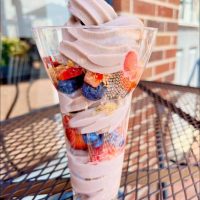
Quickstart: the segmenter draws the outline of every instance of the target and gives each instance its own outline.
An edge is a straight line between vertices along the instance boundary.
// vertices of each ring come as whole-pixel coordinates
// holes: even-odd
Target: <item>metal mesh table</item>
[[[200,95],[200,89],[152,82],[144,82],[143,80],[135,91],[132,100],[132,109],[129,124],[129,130],[127,140],[126,151],[119,194],[119,199],[132,200],[178,200],[196,200],[200,199]],[[12,119],[1,123],[0,146],[0,185],[1,189],[0,194],[0,199],[46,199],[50,200],[65,199],[72,199],[69,171],[67,165],[67,160],[60,114],[58,105]]]

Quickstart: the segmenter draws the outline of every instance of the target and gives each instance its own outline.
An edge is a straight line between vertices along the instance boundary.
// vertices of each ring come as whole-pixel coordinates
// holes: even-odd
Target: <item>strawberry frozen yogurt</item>
[[[143,69],[140,65],[138,56],[139,54],[140,40],[142,36],[143,23],[137,18],[133,16],[118,16],[111,6],[103,0],[69,0],[69,10],[72,15],[68,22],[65,25],[68,29],[62,29],[62,39],[58,48],[61,59],[68,63],[66,68],[62,61],[59,66],[61,70],[56,73],[57,81],[55,84],[58,89],[61,111],[63,114],[63,119],[66,136],[68,159],[71,176],[72,185],[77,198],[89,200],[110,200],[116,197],[120,182],[126,136],[131,98],[133,89],[135,88],[141,76]],[[65,67],[64,71],[61,66]]]
[[[48,74],[58,92],[67,148],[68,164],[70,171],[75,200],[111,200],[117,197],[121,176],[129,117],[132,94],[140,79],[145,65],[150,55],[153,38],[153,34],[145,33],[143,24],[137,17],[130,15],[118,15],[110,5],[103,0],[69,0],[69,4],[68,8],[71,13],[71,17],[63,27],[53,27],[39,28],[36,32],[37,44]]]

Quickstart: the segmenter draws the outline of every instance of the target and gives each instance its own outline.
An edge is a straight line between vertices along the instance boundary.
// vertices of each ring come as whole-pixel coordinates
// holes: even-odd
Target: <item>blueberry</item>
[[[96,148],[101,146],[103,143],[103,136],[102,134],[98,134],[94,132],[87,134],[83,134],[82,137],[83,135],[83,139],[86,144],[90,144],[94,147]]]
[[[125,140],[124,139],[120,134],[115,131],[114,131],[110,133],[109,143],[117,147],[121,147],[125,144]]]
[[[103,96],[106,90],[106,88],[102,82],[98,87],[95,88],[86,83],[84,83],[82,87],[82,92],[83,96],[84,96],[88,99],[93,101],[100,100]]]
[[[83,83],[83,76],[79,76],[77,77],[76,77],[72,79],[64,80],[65,81],[61,80],[58,83],[58,90],[62,92],[67,94],[71,94],[81,87]]]
[[[86,144],[87,143],[92,143],[96,141],[97,139],[98,141],[99,135],[94,132],[91,133],[87,134],[83,134],[83,138]]]
[[[103,141],[102,137],[98,137],[100,138],[94,143],[93,142],[93,147],[97,148],[103,145]]]

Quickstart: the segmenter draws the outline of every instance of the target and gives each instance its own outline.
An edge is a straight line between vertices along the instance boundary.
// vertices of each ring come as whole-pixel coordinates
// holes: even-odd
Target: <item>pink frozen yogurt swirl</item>
[[[126,15],[118,16],[112,7],[103,0],[69,0],[69,9],[72,15],[71,19],[66,23],[67,29],[63,30],[62,34],[63,38],[62,42],[60,43],[59,50],[61,54],[68,58],[72,60],[81,66],[90,71],[104,74],[117,72],[123,70],[123,66],[125,58],[128,52],[135,50],[137,53],[139,50],[139,45],[137,42],[141,37],[142,32],[143,24],[139,19],[135,17],[130,15]]]
[[[69,9],[72,15],[69,21],[65,24],[68,28],[62,30],[62,41],[58,49],[63,56],[70,59],[87,70],[98,73],[105,74],[113,73],[123,71],[125,58],[129,51],[134,51],[138,54],[140,45],[138,41],[141,39],[143,24],[138,18],[130,15],[124,15],[118,16],[112,7],[103,0],[69,0]],[[121,173],[123,162],[124,151],[108,160],[101,162],[95,164],[89,161],[89,156],[85,151],[83,155],[76,156],[74,152],[71,152],[72,149],[68,149],[68,162],[71,174],[71,180],[74,191],[78,194],[82,195],[80,200],[110,200],[116,197],[120,182]],[[111,132],[123,124],[130,112],[129,105],[132,92],[118,103],[118,108],[108,115],[102,111],[98,113],[94,104],[99,102],[90,102],[82,96],[80,91],[75,92],[72,96],[59,93],[60,104],[62,113],[66,113],[83,109],[93,105],[93,108],[87,109],[74,115],[69,121],[70,127],[79,129],[82,134],[98,131],[106,129]],[[127,130],[128,120],[125,125],[125,130]]]

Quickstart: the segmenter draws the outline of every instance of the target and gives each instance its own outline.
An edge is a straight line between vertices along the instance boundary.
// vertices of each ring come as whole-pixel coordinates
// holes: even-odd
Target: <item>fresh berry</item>
[[[47,66],[50,65],[54,67],[56,67],[62,64],[57,61],[53,61],[51,57],[52,56],[47,56],[49,57],[45,57],[44,56],[43,61]]]
[[[59,74],[63,71],[67,69],[67,66],[63,65],[60,65],[54,68],[55,72],[56,70],[57,76],[57,78]]]
[[[64,115],[62,119],[64,127],[66,128],[69,127],[69,123],[68,125],[70,118],[68,115]]]
[[[103,145],[103,141],[101,137],[92,145],[96,148],[97,148]]]
[[[82,86],[83,82],[83,76],[79,76],[77,77],[72,79],[61,81],[63,80],[58,81],[58,86],[57,86],[59,91],[60,91],[67,94],[71,94],[77,90]]]
[[[96,73],[95,74],[95,79],[101,81],[102,81],[104,76],[102,75],[104,74]]]
[[[137,67],[138,59],[137,54],[133,51],[132,51],[128,53],[125,59],[124,66],[124,70],[127,71],[132,71],[133,68],[134,70],[134,67]]]
[[[57,67],[58,66],[62,64],[57,61],[53,61],[52,63],[54,67]]]
[[[92,162],[100,161],[106,159],[107,154],[104,152],[104,147],[102,146],[99,147],[90,149],[90,157]]]
[[[43,57],[43,61],[46,65],[47,67],[50,63],[52,66],[52,60],[50,56],[46,57]]]
[[[82,73],[83,75],[83,69],[79,67],[71,67],[67,69],[60,72],[59,76],[58,74],[58,79],[64,81],[64,80],[68,80],[76,77],[81,75]]]
[[[83,134],[83,138],[86,143],[88,144],[93,143],[99,139],[99,135],[94,132],[86,134]]]
[[[87,72],[85,75],[84,80],[85,82],[93,87],[98,87],[103,80],[103,74],[95,73],[88,71]]]
[[[138,68],[133,69],[131,72],[129,77],[131,81],[136,83],[136,85],[137,85],[141,77],[143,72],[143,68],[139,66],[136,67]]]
[[[77,129],[71,128],[70,129],[69,127],[65,129],[66,134],[67,138],[69,141],[72,147],[77,150],[85,150],[87,149],[87,145],[84,141],[81,134],[79,133]]]
[[[128,92],[135,88],[136,88],[137,85],[141,77],[143,72],[143,68],[142,67],[138,67],[134,69],[128,73],[123,75],[121,78],[120,83],[121,81],[121,85],[124,89],[125,90]]]
[[[93,133],[85,134],[83,134],[83,140],[84,140],[86,144],[90,144],[94,147],[97,148],[103,145],[103,136],[102,134],[98,134],[94,132]]]
[[[138,61],[138,57],[136,53],[132,51],[128,53],[125,60],[124,65],[124,76],[130,80],[132,85],[130,88],[132,89],[132,88],[136,86],[138,82],[141,77],[143,70],[143,69],[140,65],[139,67]]]
[[[84,96],[89,100],[90,100],[94,101],[99,100],[103,97],[106,90],[106,88],[102,82],[97,88],[95,88],[86,83],[84,83],[82,87],[82,92],[83,96]]]
[[[123,147],[123,146],[125,143],[125,141],[123,137],[118,132],[114,131],[110,133],[109,132],[109,137],[108,142],[112,145],[116,147]]]

